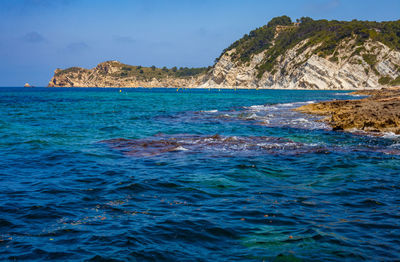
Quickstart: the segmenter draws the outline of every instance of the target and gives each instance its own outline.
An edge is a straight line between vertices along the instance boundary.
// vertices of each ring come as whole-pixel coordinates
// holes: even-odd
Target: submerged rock
[[[254,136],[226,136],[216,135],[210,136],[181,134],[171,135],[160,134],[154,136],[142,139],[129,139],[119,138],[100,141],[99,143],[106,144],[112,149],[120,152],[124,155],[132,157],[151,157],[174,153],[189,154],[203,153],[213,157],[253,156],[266,154],[294,156],[308,154],[328,154],[336,152],[344,153],[355,152],[370,152],[396,155],[400,155],[400,150],[397,148],[382,148],[375,146],[366,146],[355,145],[347,146],[299,143],[286,138],[280,137]]]
[[[154,156],[170,152],[203,153],[218,154],[227,155],[241,153],[246,154],[257,153],[282,153],[295,154],[301,152],[315,151],[315,148],[309,148],[304,145],[285,138],[275,137],[249,137],[227,136],[215,135],[211,136],[191,135],[164,135],[163,134],[143,139],[128,139],[120,138],[101,141],[99,142],[107,144],[113,149],[120,151],[126,155],[139,157],[148,156]]]

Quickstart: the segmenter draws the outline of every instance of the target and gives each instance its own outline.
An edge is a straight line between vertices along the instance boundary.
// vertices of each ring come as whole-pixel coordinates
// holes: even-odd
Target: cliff
[[[207,68],[200,68],[192,69],[186,68],[176,69],[178,68],[169,69],[165,68],[161,69],[154,67],[150,67],[132,66],[121,63],[117,61],[109,61],[98,64],[94,69],[86,69],[78,67],[74,67],[63,70],[59,69],[56,69],[53,77],[50,81],[47,87],[182,87],[192,85],[197,85],[201,83],[202,77]]]
[[[191,73],[187,75],[179,73],[178,69],[155,69],[143,68],[141,74],[131,73],[138,71],[138,67],[128,66],[115,61],[102,63],[93,69],[72,68],[64,70],[56,70],[55,74],[48,86],[115,87],[189,87],[212,88],[253,88],[300,89],[331,89],[344,90],[373,89],[400,84],[400,21],[388,22],[380,22],[355,21],[347,22],[320,20],[316,21],[309,18],[303,18],[294,24],[288,16],[273,18],[268,24],[252,31],[223,51],[212,68],[192,69]]]

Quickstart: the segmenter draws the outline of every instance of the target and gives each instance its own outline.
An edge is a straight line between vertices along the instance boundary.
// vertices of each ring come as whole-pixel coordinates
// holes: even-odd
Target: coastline
[[[393,133],[399,136],[400,132],[400,87],[393,87],[391,88],[383,88],[379,90],[368,90],[356,91],[349,94],[355,95],[368,96],[364,98],[353,100],[337,100],[321,102],[302,106],[293,110],[304,113],[323,116],[326,117],[322,120],[331,126],[333,130],[353,131],[355,130],[367,132],[372,134]]]
[[[93,88],[116,89],[151,89],[155,88],[168,89],[183,89],[206,90],[219,90],[217,89],[226,90],[237,90],[235,89],[242,90],[286,90],[291,91],[289,90],[316,91],[330,91],[355,92],[359,92],[353,89],[330,89],[308,88],[272,88],[274,87],[259,88],[239,86],[237,87],[225,86],[217,87],[219,86],[201,87],[181,87],[165,86],[143,87],[117,87],[113,86],[107,87],[103,87],[95,86],[91,87],[69,86],[48,86],[44,88],[55,88],[53,89],[62,88]],[[359,91],[361,92],[366,91],[374,91],[382,89],[382,87],[378,87],[374,88],[367,88]]]

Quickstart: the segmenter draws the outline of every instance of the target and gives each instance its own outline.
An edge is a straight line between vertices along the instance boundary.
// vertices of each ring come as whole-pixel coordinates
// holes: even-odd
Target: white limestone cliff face
[[[236,51],[234,49],[227,52],[220,58],[219,62],[214,65],[212,72],[207,75],[204,82],[198,87],[201,88],[258,88],[258,82],[256,78],[257,71],[255,66],[259,65],[264,57],[265,52],[258,54],[253,56],[250,62],[246,64],[238,64],[237,62],[233,62],[230,55]]]
[[[367,41],[363,46],[354,48],[354,44],[352,39],[345,39],[339,46],[336,52],[338,54],[336,60],[333,56],[324,58],[312,53],[319,46],[311,46],[304,49],[303,46],[307,44],[307,40],[303,41],[288,51],[283,55],[277,58],[276,64],[274,68],[271,72],[265,72],[260,79],[257,76],[257,67],[264,61],[266,52],[254,55],[249,63],[233,62],[230,55],[236,50],[231,50],[225,53],[216,64],[211,73],[207,74],[206,80],[198,87],[207,88],[259,88],[282,89],[303,89],[346,90],[369,89],[381,88],[382,84],[379,83],[379,79],[383,77],[389,77],[395,80],[400,74],[400,52],[393,50],[378,42]],[[365,55],[372,57],[373,64],[369,61],[365,61]]]
[[[87,69],[76,67],[65,70],[56,69],[53,77],[49,82],[48,87],[124,87],[183,87],[197,85],[201,83],[202,77],[187,77],[183,78],[171,77],[166,77],[159,79],[155,78],[149,79],[141,79],[134,76],[130,77],[121,77],[114,73],[119,73],[122,65],[124,65],[117,61],[110,61],[101,63],[92,69]]]

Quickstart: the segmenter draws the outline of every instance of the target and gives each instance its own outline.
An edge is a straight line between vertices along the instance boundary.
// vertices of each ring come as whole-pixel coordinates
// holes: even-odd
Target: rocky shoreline
[[[373,133],[390,132],[396,134],[400,134],[400,87],[395,87],[376,90],[357,91],[350,94],[357,95],[366,96],[368,97],[356,100],[339,100],[329,101],[305,105],[294,110],[305,113],[326,116],[322,121],[327,122],[335,130],[346,130],[344,131],[360,130]]]

